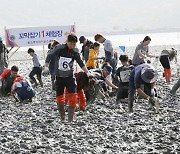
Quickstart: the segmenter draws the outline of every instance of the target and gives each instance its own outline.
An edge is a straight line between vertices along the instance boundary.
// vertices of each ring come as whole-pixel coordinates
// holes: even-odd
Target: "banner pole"
[[[43,44],[43,50],[44,60],[45,58],[45,48]]]

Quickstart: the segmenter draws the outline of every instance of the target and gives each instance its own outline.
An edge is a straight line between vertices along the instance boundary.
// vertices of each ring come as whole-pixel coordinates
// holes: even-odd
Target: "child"
[[[37,78],[41,86],[42,87],[43,87],[43,83],[41,78],[42,68],[40,63],[39,62],[37,55],[34,50],[35,49],[29,48],[28,50],[28,54],[31,54],[29,55],[33,57],[32,61],[33,59],[33,64],[34,66],[32,70],[29,75],[30,79],[31,79],[31,83],[34,83],[36,87],[38,84],[35,78],[34,79],[34,75],[37,75]]]
[[[116,100],[118,101],[122,99],[128,98],[128,94],[129,80],[130,73],[133,69],[134,67],[133,65],[129,65],[129,60],[127,55],[121,55],[119,58],[119,59],[121,62],[122,66],[117,69],[116,76],[118,76],[120,80],[118,89],[117,98]]]

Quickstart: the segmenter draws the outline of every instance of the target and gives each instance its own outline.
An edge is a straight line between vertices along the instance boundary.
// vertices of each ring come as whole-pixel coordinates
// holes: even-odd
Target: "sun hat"
[[[141,77],[143,80],[144,81],[147,83],[152,83],[156,81],[158,77],[158,73],[157,72],[154,68],[150,67],[143,67],[141,73]]]

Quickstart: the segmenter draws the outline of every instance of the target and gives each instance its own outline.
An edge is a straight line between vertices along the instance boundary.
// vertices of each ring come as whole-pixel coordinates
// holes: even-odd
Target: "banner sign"
[[[68,26],[61,26],[43,27],[35,27],[25,28],[21,28],[5,29],[6,45],[8,47],[13,47],[18,46],[16,47],[34,46],[46,45],[49,44],[54,39],[60,42],[60,43],[64,43],[65,42],[67,37],[66,37],[68,33],[73,32],[75,33],[75,25],[72,25]]]

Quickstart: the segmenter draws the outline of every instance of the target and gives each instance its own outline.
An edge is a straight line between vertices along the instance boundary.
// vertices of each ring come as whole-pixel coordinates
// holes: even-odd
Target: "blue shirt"
[[[130,92],[135,90],[136,89],[140,88],[142,84],[147,84],[149,83],[145,83],[141,77],[141,74],[142,68],[150,66],[147,64],[140,64],[142,65],[138,65],[137,67],[133,68],[135,69],[131,72],[129,80],[129,84]]]

